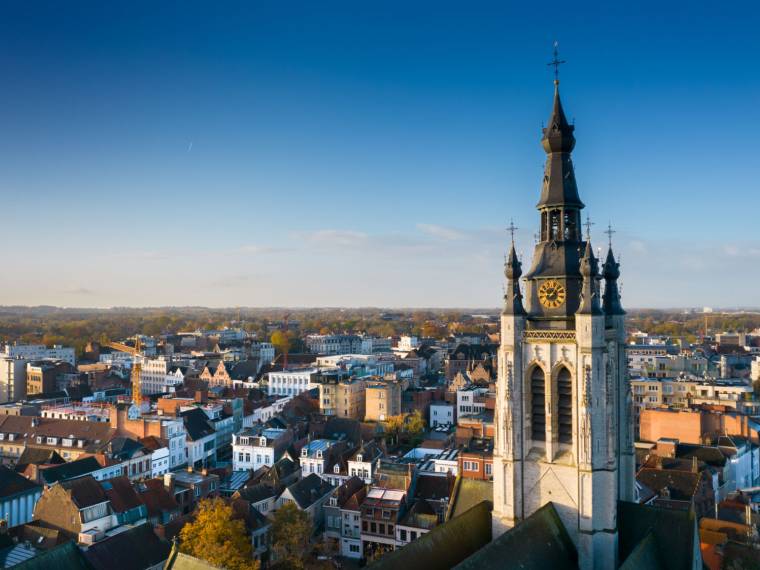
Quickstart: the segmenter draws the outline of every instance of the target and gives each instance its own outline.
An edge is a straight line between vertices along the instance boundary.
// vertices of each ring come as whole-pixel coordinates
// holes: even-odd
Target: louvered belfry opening
[[[545,424],[546,420],[545,407],[545,374],[541,368],[535,367],[531,374],[531,397],[532,439],[535,441],[540,441],[544,442],[546,437],[546,428]]]
[[[558,434],[559,442],[568,444],[572,443],[572,378],[568,368],[562,368],[557,377],[558,405]]]

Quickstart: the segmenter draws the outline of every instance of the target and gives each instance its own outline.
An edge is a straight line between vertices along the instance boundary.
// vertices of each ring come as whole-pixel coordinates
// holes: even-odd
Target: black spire
[[[553,108],[547,126],[543,130],[543,135],[541,141],[543,147],[548,156],[546,161],[544,182],[538,207],[557,206],[568,206],[578,208],[583,208],[583,204],[579,197],[570,154],[575,147],[574,126],[569,123],[563,109],[559,92],[559,81],[555,80]]]
[[[520,291],[519,279],[522,274],[521,264],[517,257],[513,242],[505,265],[505,275],[507,279],[507,287],[504,298],[505,302],[502,314],[509,315],[526,315],[522,302],[522,295]]]
[[[621,304],[620,296],[617,281],[620,275],[619,266],[615,259],[610,246],[603,268],[603,275],[605,282],[605,289],[603,297],[603,304],[604,312],[608,315],[623,315],[625,312]]]
[[[598,288],[599,272],[598,263],[593,253],[590,240],[591,239],[587,239],[583,257],[580,262],[580,272],[583,278],[581,294],[581,304],[576,314],[591,315],[599,315],[603,314],[599,301]]]

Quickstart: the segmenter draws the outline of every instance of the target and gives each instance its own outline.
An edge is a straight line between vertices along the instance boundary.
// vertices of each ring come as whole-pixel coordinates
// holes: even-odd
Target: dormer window
[[[358,456],[357,454],[357,462],[363,462],[363,457],[360,453]]]
[[[1,433],[0,434],[0,441],[3,441],[5,437],[5,434]]]
[[[56,437],[47,437],[46,442],[47,444],[52,445],[56,445],[58,440]]]
[[[318,450],[317,453],[317,458],[322,458],[323,456],[323,454],[321,450]]]
[[[334,472],[335,474],[339,474],[340,470],[339,466],[337,463],[334,467]]]
[[[11,434],[13,433],[9,434],[8,435],[8,441],[14,441],[15,437],[15,434]]]
[[[302,457],[308,457],[308,452],[307,448],[303,448],[301,454]]]
[[[267,445],[267,441],[265,437],[261,437],[260,440],[260,446],[264,447],[265,446]]]

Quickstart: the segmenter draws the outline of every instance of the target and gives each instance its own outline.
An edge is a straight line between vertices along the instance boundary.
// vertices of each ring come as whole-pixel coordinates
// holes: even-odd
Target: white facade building
[[[287,429],[267,428],[265,429],[246,429],[233,436],[233,470],[256,470],[263,466],[271,467],[279,459],[278,455],[289,440],[287,436]]]
[[[313,376],[318,372],[317,368],[306,368],[301,369],[272,372],[268,374],[268,393],[271,397],[272,395],[287,396],[295,396],[305,391],[318,387],[318,383],[312,382]]]
[[[28,360],[59,360],[64,361],[74,366],[76,363],[74,348],[58,345],[48,348],[44,345],[6,344],[0,356],[4,356],[12,358],[20,358]]]
[[[429,420],[429,424],[432,429],[440,425],[449,425],[454,424],[455,420],[454,415],[454,405],[447,402],[441,401],[431,402],[429,409],[430,416]]]

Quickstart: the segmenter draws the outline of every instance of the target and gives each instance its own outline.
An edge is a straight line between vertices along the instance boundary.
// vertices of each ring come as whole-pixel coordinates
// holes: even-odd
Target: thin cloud
[[[237,253],[254,255],[259,254],[264,254],[279,253],[287,250],[287,248],[249,244],[250,245],[244,245],[235,250]]]
[[[418,230],[434,238],[449,241],[454,241],[466,239],[468,236],[464,232],[448,227],[435,224],[418,223],[417,226]]]
[[[325,229],[309,233],[299,235],[304,239],[311,242],[330,245],[349,246],[353,246],[362,245],[367,242],[369,236],[365,233],[356,231],[348,230]]]

